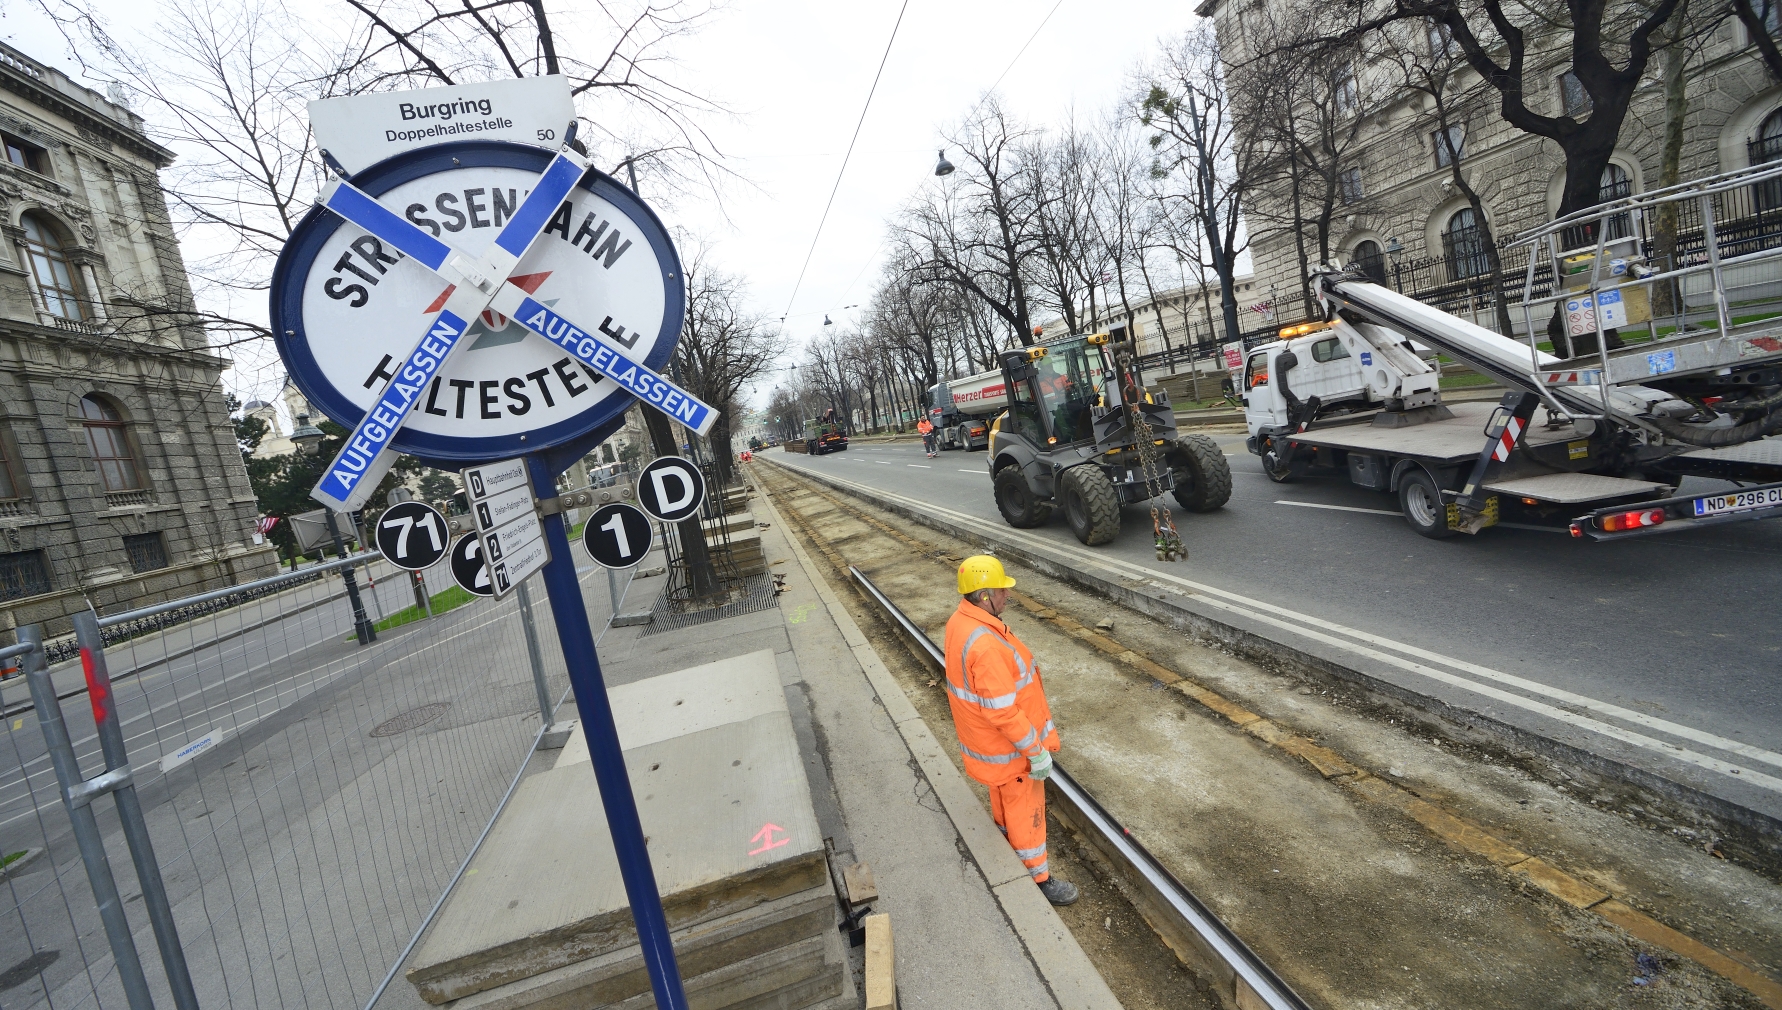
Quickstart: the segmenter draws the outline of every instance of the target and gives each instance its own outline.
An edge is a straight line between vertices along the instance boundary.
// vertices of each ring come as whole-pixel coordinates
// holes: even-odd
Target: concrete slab
[[[787,709],[773,651],[762,650],[741,656],[608,689],[608,696],[623,750],[632,749],[731,722],[741,722]],[[585,735],[576,732],[566,744],[554,767],[590,760]]]
[[[671,929],[704,922],[829,883],[824,851],[789,714],[769,652],[734,667],[741,689],[718,686],[711,668],[667,675],[619,689],[626,713],[620,729],[627,765]],[[455,999],[636,944],[636,935],[589,762],[572,761],[523,781],[412,961],[407,976],[429,1003]]]
[[[811,940],[821,941],[834,927],[834,898],[828,888],[820,887],[672,933],[680,973],[686,980],[690,998],[694,998],[693,984],[699,977],[740,965],[742,969],[726,977],[760,977],[771,988],[789,986],[806,978],[808,965],[796,958],[762,957]],[[636,944],[474,994],[454,1002],[452,1010],[512,1010],[554,1007],[598,1008],[650,993],[650,983],[640,948]]]

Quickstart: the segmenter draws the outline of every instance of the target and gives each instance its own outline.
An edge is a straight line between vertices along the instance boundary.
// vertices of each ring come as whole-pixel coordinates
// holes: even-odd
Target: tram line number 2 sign
[[[461,473],[471,514],[494,596],[498,599],[504,597],[527,578],[541,570],[551,558],[525,460],[517,458],[464,469]]]

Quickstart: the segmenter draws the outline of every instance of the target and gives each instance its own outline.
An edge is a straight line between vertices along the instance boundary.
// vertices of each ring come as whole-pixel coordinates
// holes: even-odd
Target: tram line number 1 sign
[[[471,514],[494,596],[498,599],[504,597],[527,578],[541,570],[551,558],[525,460],[518,458],[467,468],[461,472]]]

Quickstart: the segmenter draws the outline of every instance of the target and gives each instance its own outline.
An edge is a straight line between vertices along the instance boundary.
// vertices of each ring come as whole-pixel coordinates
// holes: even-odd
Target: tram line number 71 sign
[[[407,218],[394,212],[338,174],[324,189],[318,204],[368,234],[378,270],[395,268],[403,257],[414,260],[449,285],[414,348],[394,365],[379,398],[361,418],[311,496],[342,511],[362,506],[395,459],[391,443],[430,390],[437,397],[436,377],[459,348],[473,320],[488,312],[499,313],[569,354],[573,359],[700,434],[706,434],[718,418],[716,410],[628,355],[622,329],[612,330],[610,317],[598,327],[586,327],[556,311],[517,282],[516,271],[554,220],[564,215],[565,200],[589,170],[588,158],[567,147],[557,152],[481,255],[465,254],[416,224],[412,205]],[[572,123],[565,141],[574,140]]]

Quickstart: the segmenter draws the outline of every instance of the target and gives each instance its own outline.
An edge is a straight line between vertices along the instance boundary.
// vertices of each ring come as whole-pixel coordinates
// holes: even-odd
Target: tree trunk
[[[1665,188],[1680,183],[1680,160],[1684,137],[1684,119],[1687,109],[1685,68],[1688,53],[1683,43],[1687,5],[1686,1],[1677,9],[1667,46],[1662,55],[1662,77],[1665,100],[1665,118],[1658,188]],[[1657,208],[1654,217],[1653,238],[1655,267],[1663,272],[1675,269],[1679,222],[1676,202],[1667,202]],[[1655,284],[1652,291],[1654,316],[1675,316],[1682,310],[1680,286],[1673,280]]]
[[[677,524],[682,550],[682,559],[688,573],[689,585],[694,599],[708,599],[722,592],[708,552],[700,519],[697,514]],[[659,456],[678,455],[678,449],[667,418],[658,411],[647,407],[642,410],[654,450]]]

